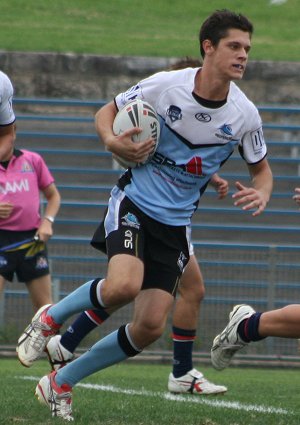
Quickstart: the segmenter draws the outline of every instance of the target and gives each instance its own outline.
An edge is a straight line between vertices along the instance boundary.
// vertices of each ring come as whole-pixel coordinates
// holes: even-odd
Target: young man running
[[[181,278],[175,303],[172,315],[173,363],[173,369],[168,378],[168,390],[173,393],[185,393],[199,395],[223,394],[228,390],[224,385],[217,385],[211,382],[204,377],[202,372],[193,367],[193,347],[197,329],[201,302],[204,297],[205,290],[203,276],[194,252],[193,244],[190,244],[189,252],[190,258],[188,263]],[[74,359],[74,353],[79,344],[89,333],[107,320],[113,312],[108,309],[103,308],[86,311],[74,320],[74,321],[62,335],[56,335],[50,339],[47,345],[46,350],[50,364],[53,370],[57,370]],[[211,179],[210,184],[215,188],[219,199],[223,199],[228,193],[228,182],[216,174]]]
[[[251,185],[246,186],[236,181],[236,191],[233,196],[235,205],[247,211],[251,209],[254,217],[263,212],[271,195],[273,179],[266,157],[267,149],[263,137],[261,120],[257,109],[233,82],[242,78],[245,70],[251,45],[252,25],[246,17],[224,10],[213,13],[202,25],[199,38],[203,64],[202,68],[157,73],[141,81],[124,93],[120,94],[96,113],[96,130],[109,151],[130,161],[140,162],[153,150],[154,142],[151,138],[142,143],[136,144],[131,141],[132,135],[141,132],[137,127],[116,136],[112,130],[113,122],[118,110],[135,97],[146,100],[155,108],[160,118],[161,134],[159,146],[153,158],[143,166],[128,170],[111,192],[108,208],[104,221],[103,247],[108,253],[108,268],[106,277],[87,282],[53,306],[46,306],[37,313],[18,341],[18,355],[22,364],[29,366],[40,357],[50,337],[56,333],[64,322],[75,313],[94,308],[117,308],[134,300],[134,312],[132,322],[122,326],[96,343],[89,351],[56,372],[42,378],[35,390],[39,400],[50,408],[52,415],[72,420],[72,388],[85,377],[137,354],[160,337],[164,330],[182,272],[189,259],[188,230],[191,224],[191,218],[210,179],[238,147],[243,158],[246,162],[251,176]],[[186,165],[195,160],[202,166],[192,170]]]

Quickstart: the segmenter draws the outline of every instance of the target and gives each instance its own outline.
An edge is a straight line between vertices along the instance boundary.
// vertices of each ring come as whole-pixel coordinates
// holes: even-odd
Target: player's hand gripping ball
[[[113,156],[116,161],[124,168],[134,168],[148,162],[154,154],[158,145],[160,134],[160,126],[157,114],[154,108],[147,102],[140,99],[135,99],[135,100],[128,102],[116,115],[113,125],[113,130],[115,135],[118,135],[125,131],[135,127],[141,127],[142,132],[133,136],[131,140],[135,143],[141,142],[151,137],[155,140],[155,145],[153,150],[143,162],[137,163],[129,161],[116,155]]]

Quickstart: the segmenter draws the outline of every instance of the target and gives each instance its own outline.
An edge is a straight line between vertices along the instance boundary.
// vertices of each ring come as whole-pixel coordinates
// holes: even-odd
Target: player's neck
[[[229,91],[230,85],[230,81],[225,81],[221,79],[216,78],[216,76],[212,75],[203,68],[197,72],[197,74],[195,78],[194,93],[200,97],[208,100],[215,101],[221,101],[227,97]]]

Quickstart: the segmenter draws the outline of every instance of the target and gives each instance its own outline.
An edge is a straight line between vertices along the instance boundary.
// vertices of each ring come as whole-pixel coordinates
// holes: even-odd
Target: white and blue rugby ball
[[[118,135],[125,131],[135,127],[141,127],[142,132],[132,137],[133,143],[138,143],[152,137],[155,141],[155,147],[149,156],[141,163],[130,162],[116,155],[113,155],[114,159],[124,168],[134,168],[148,162],[154,154],[158,146],[160,134],[160,126],[157,114],[154,108],[147,102],[140,99],[136,99],[127,103],[117,114],[114,120],[113,127],[113,131],[115,135]]]

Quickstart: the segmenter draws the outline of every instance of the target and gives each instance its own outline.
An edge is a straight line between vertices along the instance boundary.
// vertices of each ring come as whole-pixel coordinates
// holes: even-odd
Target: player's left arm
[[[295,196],[294,194],[293,198],[298,205],[300,206],[300,187],[296,187],[295,190]]]
[[[56,183],[52,183],[44,189],[43,188],[43,193],[47,201],[47,205],[44,214],[37,232],[40,240],[46,242],[53,234],[52,222],[52,218],[54,219],[59,211],[61,199],[60,194],[55,184]]]
[[[251,215],[256,216],[262,213],[266,207],[271,195],[273,186],[273,179],[272,172],[270,168],[269,164],[266,158],[258,163],[252,164],[248,164],[249,174],[250,172],[252,187],[243,186],[238,180],[235,184],[238,192],[233,193],[234,205],[238,206],[242,206],[242,210],[255,210]]]

